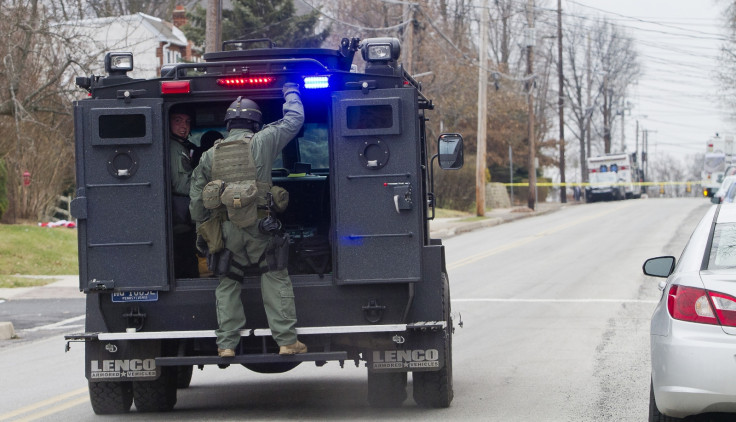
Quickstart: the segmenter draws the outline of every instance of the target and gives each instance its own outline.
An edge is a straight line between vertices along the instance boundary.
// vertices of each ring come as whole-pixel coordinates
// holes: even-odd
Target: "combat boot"
[[[279,355],[291,355],[305,353],[307,352],[307,346],[297,340],[294,344],[284,346],[280,346],[280,350]]]
[[[232,349],[222,349],[218,348],[218,356],[222,358],[227,357],[234,357],[235,355],[235,351]]]

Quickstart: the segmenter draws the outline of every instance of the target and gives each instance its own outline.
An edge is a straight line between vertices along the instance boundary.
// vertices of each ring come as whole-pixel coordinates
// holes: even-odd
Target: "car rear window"
[[[736,268],[736,223],[722,223],[715,226],[714,234],[709,257],[708,269],[713,269]]]

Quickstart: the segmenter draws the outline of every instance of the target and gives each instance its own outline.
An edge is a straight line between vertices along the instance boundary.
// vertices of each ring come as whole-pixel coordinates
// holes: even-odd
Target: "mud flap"
[[[116,381],[148,381],[157,379],[161,373],[161,369],[155,364],[155,358],[160,355],[161,347],[160,341],[152,340],[150,341],[88,341],[85,345],[85,376],[91,382]]]
[[[435,371],[439,370],[444,366],[445,358],[445,329],[430,332],[418,333],[401,333],[393,337],[395,348],[388,348],[368,351],[366,355],[368,370],[374,372],[406,372]]]

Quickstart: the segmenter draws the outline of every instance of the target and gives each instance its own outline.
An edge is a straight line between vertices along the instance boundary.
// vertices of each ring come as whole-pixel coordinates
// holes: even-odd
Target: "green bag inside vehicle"
[[[221,203],[226,207],[229,220],[239,228],[246,228],[256,223],[257,219],[257,203],[258,189],[254,181],[242,181],[240,182],[228,183],[220,196]]]
[[[283,212],[287,209],[289,201],[289,194],[287,190],[282,187],[274,185],[270,190],[273,200],[273,211],[279,213]]]

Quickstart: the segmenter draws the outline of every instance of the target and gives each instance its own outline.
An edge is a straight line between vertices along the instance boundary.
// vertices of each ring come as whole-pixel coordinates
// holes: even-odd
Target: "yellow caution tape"
[[[610,183],[600,183],[578,182],[568,182],[564,183],[556,182],[540,182],[536,183],[536,186],[543,187],[552,187],[593,186],[629,186],[629,185],[646,186],[681,185],[700,185],[700,182],[673,182],[669,181],[667,182],[632,182],[628,183],[624,182]],[[523,183],[500,183],[501,185],[509,187],[522,187],[529,186],[528,182]]]

